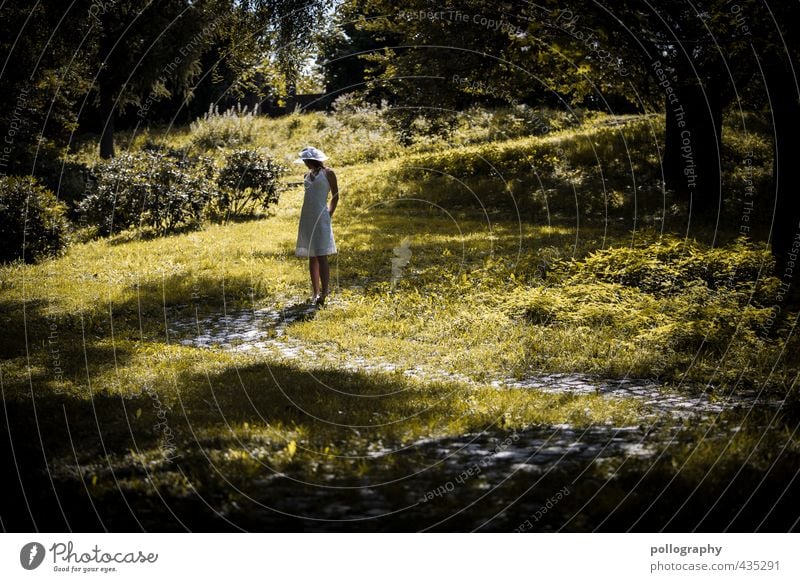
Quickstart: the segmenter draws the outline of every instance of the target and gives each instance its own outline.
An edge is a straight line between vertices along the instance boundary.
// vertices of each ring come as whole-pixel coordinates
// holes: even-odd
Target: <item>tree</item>
[[[520,53],[521,46],[513,41],[512,36],[520,28],[505,18],[496,22],[504,26],[488,26],[472,20],[483,15],[518,13],[524,3],[476,1],[443,4],[417,0],[411,0],[398,7],[384,0],[357,0],[344,4],[348,22],[360,35],[345,30],[346,36],[360,40],[357,52],[364,52],[358,57],[363,61],[367,91],[399,105],[425,107],[434,103],[443,107],[458,107],[473,101],[476,94],[513,95],[514,99],[539,90],[532,76],[525,72],[524,65],[527,56]]]
[[[23,161],[32,160],[48,138],[61,149],[67,146],[80,118],[89,116],[100,131],[100,155],[105,158],[114,156],[114,130],[119,113],[136,108],[140,119],[147,119],[150,111],[178,97],[183,102],[191,98],[197,80],[205,76],[201,65],[208,64],[212,78],[221,70],[227,87],[222,91],[238,96],[249,90],[264,91],[263,62],[278,61],[284,75],[291,80],[296,75],[298,54],[307,49],[330,0],[122,0],[100,3],[90,0],[77,0],[66,6],[32,0],[24,0],[0,6],[0,45],[5,62],[0,74],[0,115],[8,134],[15,138],[1,160],[3,170],[21,174]],[[26,154],[11,156],[12,144],[16,153]],[[94,119],[96,105],[100,120]]]
[[[34,170],[34,163],[44,157],[57,155],[65,146],[76,125],[75,106],[91,86],[89,70],[89,50],[79,42],[89,32],[88,13],[75,10],[64,12],[52,3],[44,3],[33,0],[21,0],[13,3],[4,3],[0,9],[0,106],[0,126],[4,140],[0,147],[0,172],[11,174],[31,174]]]
[[[798,39],[788,24],[798,21],[800,6],[796,3],[768,3],[764,0],[726,0],[650,2],[643,0],[612,0],[581,3],[556,0],[525,2],[470,0],[442,3],[411,0],[399,8],[384,0],[352,0],[344,5],[363,12],[356,28],[385,43],[361,58],[373,65],[364,69],[368,82],[390,85],[397,103],[407,105],[430,103],[459,105],[459,93],[489,92],[508,100],[545,99],[548,93],[565,106],[593,104],[601,106],[625,100],[638,109],[665,111],[663,168],[666,187],[687,201],[695,222],[714,225],[720,214],[723,198],[721,175],[722,113],[738,99],[744,86],[763,83],[770,103],[743,102],[742,107],[768,107],[774,119],[776,215],[773,252],[784,266],[798,227],[799,209],[796,136],[800,118],[797,77]],[[469,80],[454,88],[451,79]]]
[[[690,2],[664,2],[656,4],[634,0],[617,0],[601,4],[595,1],[588,9],[581,7],[590,27],[605,31],[607,46],[619,48],[619,58],[633,74],[638,89],[645,88],[645,92],[660,94],[665,115],[665,147],[663,166],[666,187],[689,200],[691,212],[700,212],[706,220],[720,213],[723,199],[721,188],[722,113],[735,97],[739,88],[748,82],[755,72],[751,63],[743,63],[751,53],[747,39],[752,34],[740,23],[728,0],[713,0],[698,4]],[[737,4],[749,8],[756,3],[748,0]]]
[[[142,3],[131,0],[119,0],[100,16],[99,57],[101,65],[97,86],[102,126],[100,152],[102,157],[114,156],[113,138],[115,111],[130,105],[140,106],[149,99],[155,101],[177,94],[187,98],[191,96],[194,82],[201,74],[203,55],[209,52],[220,56],[211,66],[216,70],[227,69],[233,78],[223,91],[241,95],[248,91],[264,91],[265,63],[275,62],[289,88],[296,84],[300,56],[313,41],[314,31],[328,4],[327,0],[150,0],[142,10],[136,8]]]
[[[114,157],[114,134],[116,111],[130,105],[141,106],[149,98],[152,102],[169,96],[173,91],[185,92],[198,72],[198,62],[203,48],[213,36],[215,29],[223,23],[227,13],[215,13],[210,9],[220,6],[214,2],[193,2],[189,0],[151,0],[144,5],[134,0],[118,0],[100,13],[96,25],[97,60],[98,68],[96,84],[101,126],[100,155],[104,158]]]
[[[756,31],[759,41],[753,48],[753,59],[757,62],[759,73],[763,72],[763,86],[772,118],[774,137],[773,187],[775,196],[772,239],[772,250],[776,260],[776,272],[784,284],[793,284],[796,294],[800,281],[800,264],[794,263],[800,256],[800,169],[797,162],[800,157],[798,138],[800,134],[800,90],[797,70],[800,54],[800,38],[794,27],[798,17],[798,7],[793,3],[773,6],[775,20],[761,20],[770,24]]]

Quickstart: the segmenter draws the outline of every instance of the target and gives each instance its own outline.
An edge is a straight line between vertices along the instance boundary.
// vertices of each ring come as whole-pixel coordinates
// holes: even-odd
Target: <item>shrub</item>
[[[334,117],[349,128],[354,129],[364,128],[372,130],[381,130],[387,128],[385,116],[389,109],[388,104],[384,99],[379,106],[359,98],[356,94],[351,93],[342,95],[335,100],[332,106],[335,113]]]
[[[259,112],[255,109],[249,112],[246,106],[237,105],[220,114],[217,106],[212,104],[204,116],[190,124],[192,144],[201,149],[211,149],[227,147],[241,147],[253,143],[254,125],[255,116]]]
[[[769,125],[763,114],[748,113],[741,116],[729,115],[724,118],[722,151],[723,175],[723,191],[727,196],[722,210],[735,220],[740,221],[744,207],[748,207],[756,200],[756,205],[749,208],[751,222],[771,223],[773,205],[765,202],[771,199],[771,191],[773,168],[773,151]]]
[[[448,137],[448,142],[459,146],[535,136],[543,136],[552,132],[561,131],[579,126],[582,118],[570,112],[535,108],[523,104],[517,104],[508,107],[492,109],[480,106],[473,106],[456,116],[457,125]]]
[[[728,248],[701,249],[696,243],[674,237],[665,237],[661,240],[645,247],[633,247],[613,248],[596,251],[582,261],[574,265],[573,281],[601,280],[638,288],[645,292],[659,294],[672,294],[680,292],[692,282],[701,282],[711,289],[724,289],[741,293],[745,297],[755,290],[766,291],[770,282],[767,276],[772,272],[773,260],[768,249],[757,247],[742,237]],[[761,292],[756,292],[753,300],[763,303],[767,301]]]
[[[159,235],[199,226],[204,208],[210,197],[213,185],[210,181],[211,164],[201,158],[195,165],[188,158],[180,158],[158,151],[143,151],[134,153],[125,153],[110,161],[99,164],[95,169],[94,185],[79,207],[91,223],[97,226],[100,234],[107,235],[114,231],[132,227],[145,226],[151,228]]]
[[[215,211],[227,218],[251,214],[259,207],[265,209],[278,202],[280,192],[279,179],[289,170],[260,150],[238,150],[226,154],[224,165],[216,179],[219,190],[215,200],[216,204]]]
[[[70,159],[44,158],[42,162],[36,165],[35,176],[41,183],[55,194],[58,200],[66,204],[69,219],[77,219],[77,209],[86,191],[87,181],[91,174],[91,169],[82,163]]]
[[[0,261],[5,262],[21,258],[30,263],[58,252],[66,245],[67,223],[65,216],[66,207],[56,199],[52,192],[43,187],[33,177],[0,176]]]
[[[323,148],[335,152],[337,163],[347,164],[362,163],[392,158],[401,154],[401,147],[387,120],[387,113],[392,111],[384,101],[380,106],[368,103],[347,93],[334,101],[335,114],[317,117],[313,139]]]
[[[598,373],[621,373],[681,379],[741,383],[743,369],[753,370],[762,365],[763,376],[747,378],[745,382],[781,384],[770,379],[774,371],[769,360],[777,357],[777,341],[770,331],[778,279],[766,276],[760,266],[771,264],[767,253],[742,240],[724,248],[703,248],[692,242],[669,237],[659,241],[630,248],[600,250],[579,261],[562,260],[554,266],[555,275],[542,285],[524,287],[500,300],[500,309],[510,317],[523,323],[530,334],[524,343],[528,365],[543,365],[542,358],[563,354]]]

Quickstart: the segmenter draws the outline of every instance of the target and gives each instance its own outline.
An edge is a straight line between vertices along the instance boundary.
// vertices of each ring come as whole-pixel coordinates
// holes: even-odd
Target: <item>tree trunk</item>
[[[114,44],[114,37],[112,33],[111,12],[105,12],[101,17],[101,23],[102,35],[100,39],[100,53],[105,60],[98,76],[98,80],[100,124],[100,158],[109,159],[115,157],[114,140],[114,108],[115,94],[112,78],[114,73],[109,62]]]
[[[666,118],[664,163],[665,185],[682,199],[688,201],[690,213],[699,213],[705,221],[718,215],[722,207],[721,184],[721,168],[720,164],[721,144],[722,102],[708,91],[704,94],[701,85],[696,82],[675,87],[675,97],[666,100]]]
[[[286,110],[289,114],[293,113],[297,104],[297,91],[296,82],[293,76],[289,76],[291,77],[287,81],[287,91],[286,106]]]
[[[776,276],[780,278],[782,283],[793,286],[795,293],[800,285],[800,210],[800,197],[797,192],[800,187],[800,141],[800,101],[792,73],[785,61],[786,56],[770,56],[764,72],[772,116],[775,140],[774,146],[773,185],[775,210],[771,243],[773,254],[776,260]]]
[[[100,119],[101,127],[100,150],[100,157],[104,159],[109,159],[115,157],[114,138],[114,97],[109,84],[101,79],[99,84],[100,100]]]

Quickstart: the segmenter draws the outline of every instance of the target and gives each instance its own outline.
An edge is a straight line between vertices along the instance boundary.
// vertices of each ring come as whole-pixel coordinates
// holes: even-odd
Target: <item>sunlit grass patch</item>
[[[753,385],[766,380],[779,393],[792,374],[777,373],[765,362],[780,357],[781,349],[774,335],[786,332],[767,323],[773,312],[775,279],[767,276],[768,264],[766,253],[740,241],[727,248],[707,249],[692,243],[663,240],[648,244],[645,236],[641,245],[598,252],[582,260],[551,262],[549,274],[530,277],[535,260],[516,270],[501,262],[493,265],[488,243],[484,241],[482,265],[474,253],[456,269],[439,268],[440,277],[428,276],[425,268],[412,270],[394,287],[385,282],[357,290],[343,289],[336,304],[313,321],[294,325],[292,333],[308,342],[330,342],[354,355],[387,359],[402,368],[420,367],[466,374],[477,379],[548,372],[584,372],[613,377],[646,377],[672,381],[735,383],[745,368]]]

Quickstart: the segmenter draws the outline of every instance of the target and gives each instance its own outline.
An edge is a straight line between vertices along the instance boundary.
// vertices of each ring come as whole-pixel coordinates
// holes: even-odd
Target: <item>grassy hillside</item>
[[[167,507],[190,519],[213,508],[245,520],[248,499],[269,499],[275,476],[323,486],[359,486],[424,473],[425,481],[411,488],[417,499],[444,478],[441,468],[423,471],[428,460],[381,453],[420,442],[488,432],[501,435],[567,425],[576,430],[647,425],[651,431],[665,419],[646,416],[641,401],[582,391],[548,392],[512,384],[533,375],[580,373],[599,380],[634,378],[658,381],[666,394],[705,395],[712,401],[751,391],[796,401],[800,346],[794,330],[796,311],[773,312],[778,281],[770,276],[771,259],[764,244],[736,238],[736,232],[702,234],[721,243],[714,247],[667,228],[681,218],[657,192],[653,118],[593,119],[540,136],[499,138],[491,131],[453,129],[462,141],[403,141],[383,126],[370,130],[368,111],[361,122],[312,115],[250,120],[242,146],[263,147],[290,154],[311,142],[329,151],[344,189],[333,223],[340,252],[332,263],[333,296],[323,310],[307,312],[302,303],[308,292],[307,263],[292,256],[303,190],[291,185],[269,216],[146,241],[130,232],[71,246],[62,257],[36,265],[14,264],[0,267],[1,382],[6,411],[15,421],[16,454],[28,482],[40,485],[44,504],[53,485],[80,508],[86,491],[124,527],[137,527],[124,504],[146,509],[144,523],[174,523]],[[747,474],[772,471],[781,455],[797,455],[795,403],[775,414],[768,410],[719,415],[684,427],[690,445],[668,450],[656,465],[592,466],[584,486],[616,476],[596,514],[574,528],[593,528],[639,476],[680,473],[675,495],[685,494],[693,475],[709,475],[706,493],[717,495],[741,466]],[[278,351],[233,349],[249,341],[242,335],[227,347],[200,348],[191,342],[207,334],[207,319],[265,309],[287,323],[269,339]],[[168,134],[167,146],[213,153],[215,130],[200,125]],[[742,428],[726,445],[706,441],[707,434],[728,423]],[[43,452],[53,473],[45,475],[29,467]],[[412,253],[406,265],[391,262],[402,244]],[[132,148],[159,137],[153,133],[131,137]],[[525,491],[526,480],[516,477],[509,497]],[[230,129],[242,120],[205,121]],[[342,493],[340,500],[362,495],[356,488]],[[212,518],[194,527],[217,527]],[[731,153],[753,145],[733,145]]]

